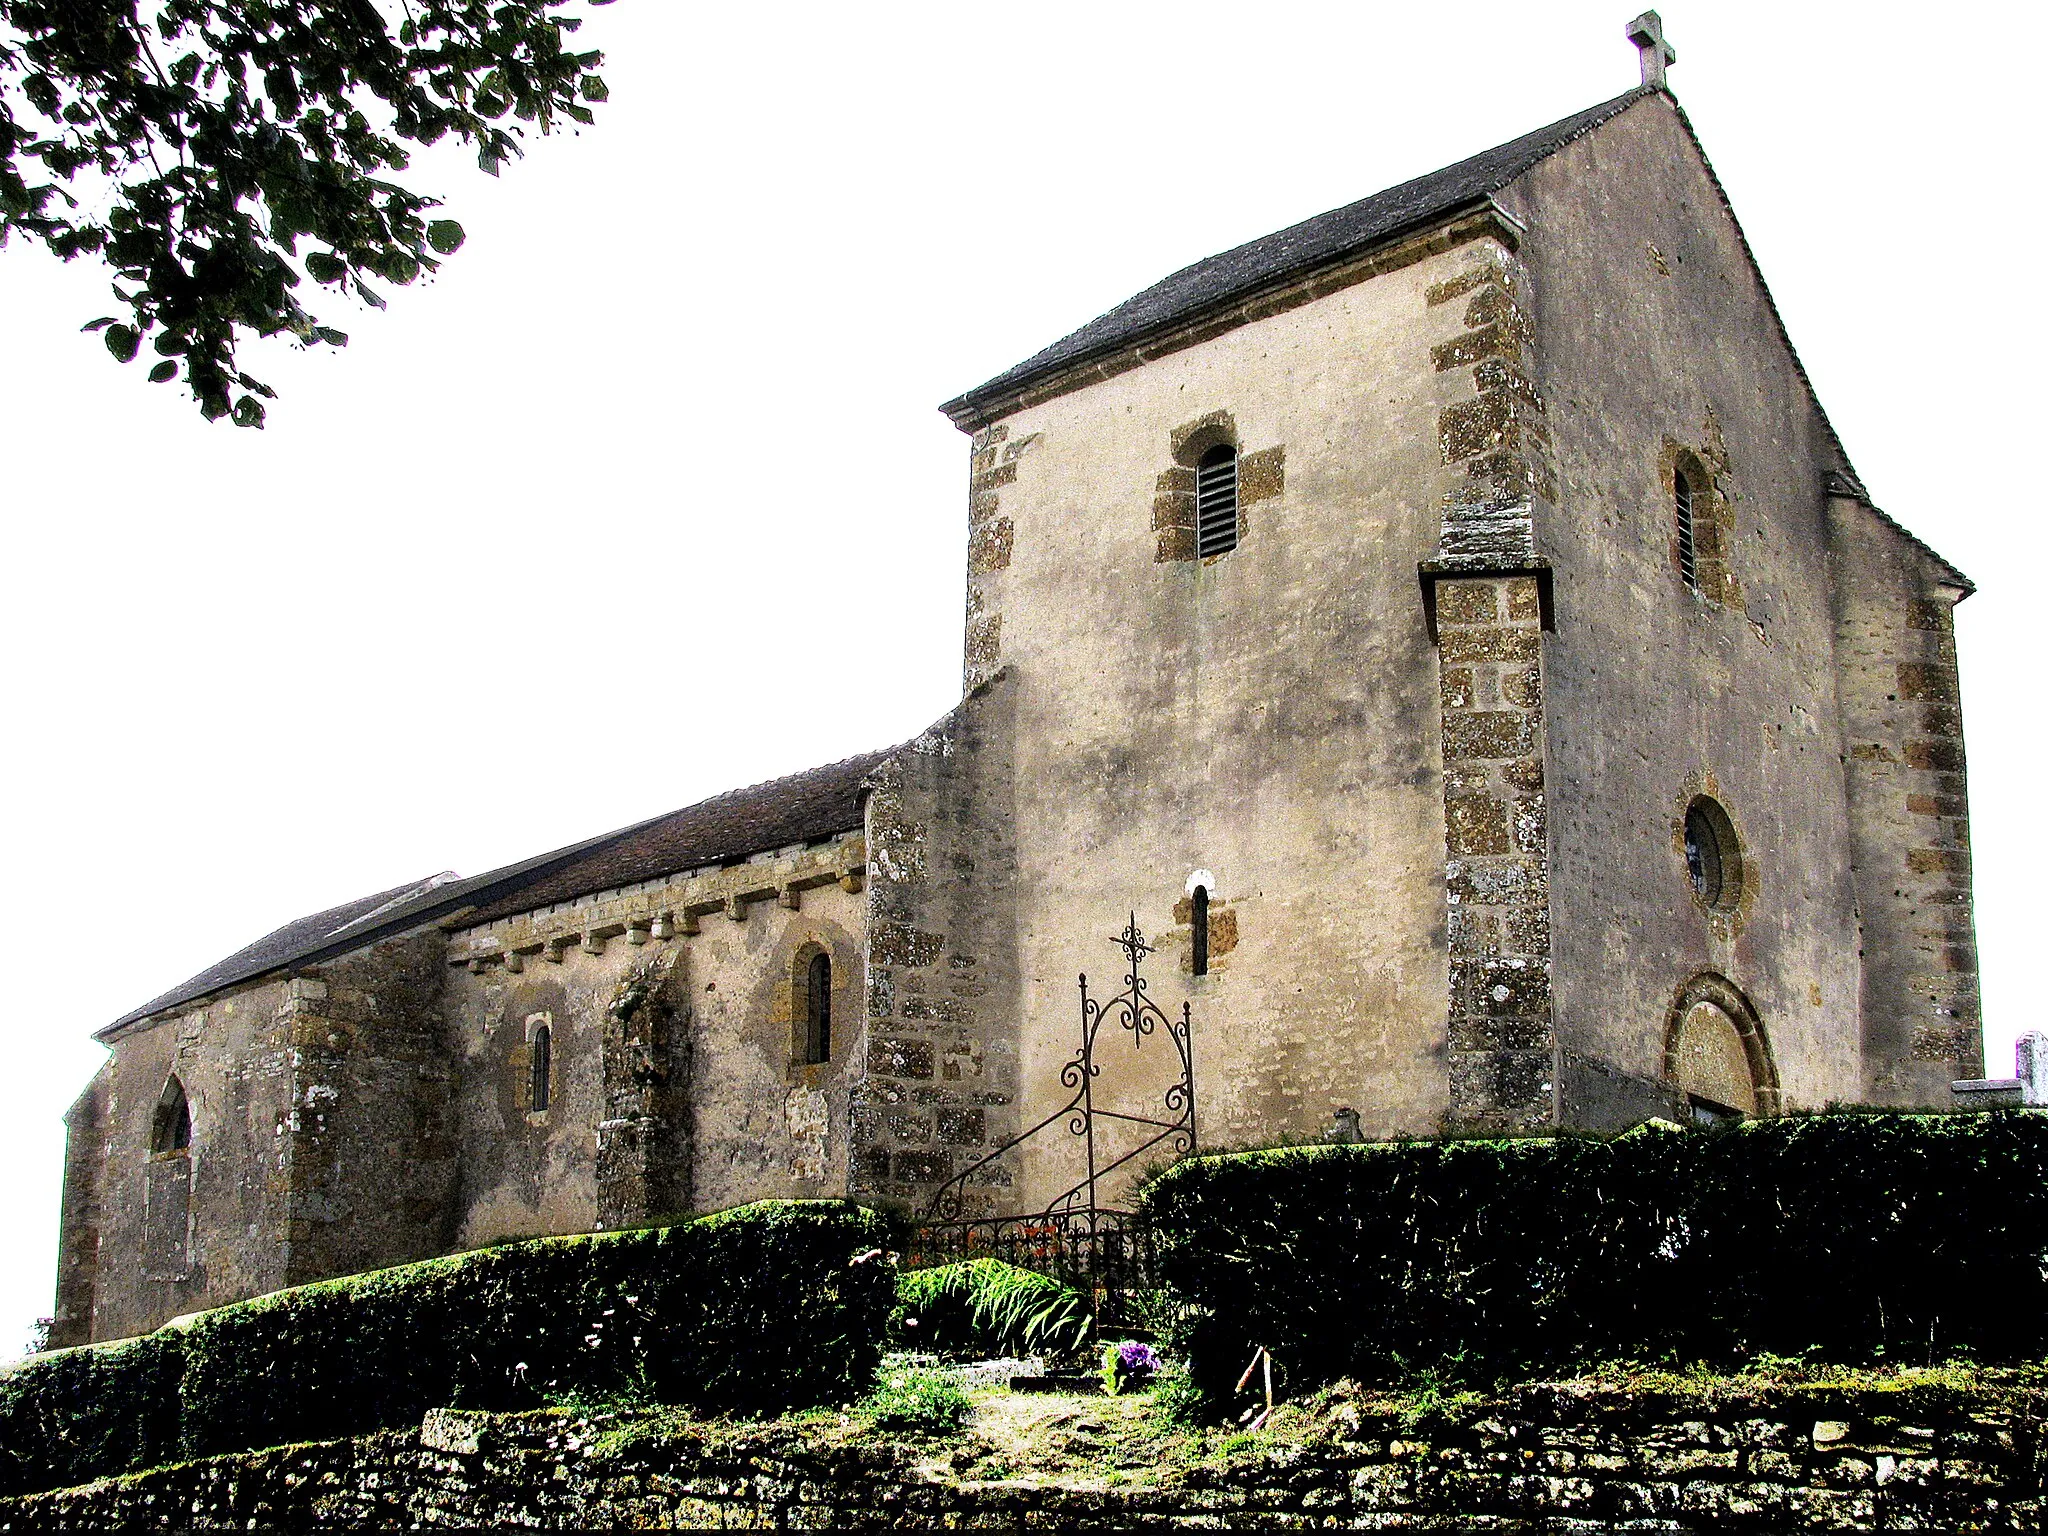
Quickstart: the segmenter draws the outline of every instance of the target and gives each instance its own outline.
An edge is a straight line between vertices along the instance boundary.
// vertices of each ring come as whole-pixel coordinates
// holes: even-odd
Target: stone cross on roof
[[[1638,48],[1641,56],[1642,82],[1645,86],[1665,87],[1666,68],[1677,61],[1677,54],[1665,39],[1661,18],[1655,10],[1649,10],[1641,14],[1629,24],[1626,36]]]

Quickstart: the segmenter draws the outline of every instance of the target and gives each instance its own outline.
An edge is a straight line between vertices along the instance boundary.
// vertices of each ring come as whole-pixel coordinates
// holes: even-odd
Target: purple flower
[[[1118,1364],[1124,1372],[1132,1374],[1148,1374],[1156,1372],[1160,1363],[1154,1351],[1146,1344],[1135,1342],[1125,1342],[1118,1347]]]

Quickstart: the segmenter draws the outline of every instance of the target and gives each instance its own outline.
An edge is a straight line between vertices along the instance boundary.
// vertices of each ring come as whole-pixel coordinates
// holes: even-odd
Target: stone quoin
[[[1114,993],[1123,970],[1108,941],[1136,913],[1155,1000],[1192,1006],[1198,1138],[1207,1145],[1624,1127],[1653,1116],[1714,1120],[1848,1103],[1949,1107],[1952,1081],[1983,1082],[1963,736],[1951,611],[1971,582],[1876,506],[1814,394],[1723,190],[1664,76],[1675,57],[1653,12],[1632,24],[1644,84],[1560,123],[1184,269],[942,408],[970,439],[962,699],[917,740],[732,793],[477,877],[420,879],[291,924],[102,1029],[111,1057],[70,1112],[55,1344],[116,1338],[243,1296],[517,1236],[595,1230],[772,1196],[850,1196],[920,1210],[963,1171],[966,1215],[1037,1212],[1076,1178],[1074,1138],[1049,1133],[1000,1149],[1059,1104],[1078,1033],[1076,973]],[[1106,1065],[1100,1095],[1150,1103],[1170,1051]]]

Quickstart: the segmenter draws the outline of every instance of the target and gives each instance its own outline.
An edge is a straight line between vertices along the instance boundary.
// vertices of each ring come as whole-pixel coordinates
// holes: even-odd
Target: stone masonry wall
[[[858,1057],[866,867],[862,835],[853,833],[588,895],[456,933],[448,945],[445,1011],[451,1022],[463,1160],[457,1246],[528,1235],[606,1228],[763,1198],[843,1196],[846,1188],[848,1091]],[[797,980],[818,951],[830,958],[832,985],[829,1059],[805,1061]],[[531,1100],[535,1037],[548,1029],[551,1091],[545,1107]]]
[[[1467,271],[1426,291],[1429,308],[1462,315],[1463,330],[1431,350],[1437,372],[1470,375],[1472,394],[1445,407],[1439,417],[1439,447],[1449,485],[1441,497],[1441,535],[1436,555],[1422,568],[1433,608],[1439,660],[1450,985],[1448,1044],[1450,1099],[1447,1129],[1495,1133],[1536,1131],[1555,1120],[1556,1058],[1549,976],[1550,939],[1544,757],[1543,634],[1549,574],[1534,549],[1532,503],[1554,495],[1542,398],[1528,373],[1533,332],[1523,300],[1529,279],[1503,243],[1475,243]]]
[[[66,1155],[62,1199],[57,1290],[49,1341],[50,1347],[61,1348],[90,1342],[99,1257],[102,1168],[107,1127],[105,1098],[112,1072],[104,1065],[66,1113]]]
[[[1667,1109],[1671,1010],[1696,986],[1726,987],[1754,1014],[1772,1071],[1750,1086],[1793,1110],[1859,1100],[1857,895],[1851,879],[1850,813],[1843,785],[1823,479],[1843,463],[1713,176],[1671,100],[1650,95],[1500,193],[1529,230],[1517,253],[1531,279],[1517,299],[1528,312],[1557,498],[1535,501],[1535,545],[1554,567],[1554,612],[1543,655],[1553,1021],[1562,1059],[1560,1121],[1605,1130]],[[1701,900],[1689,879],[1681,827],[1696,795],[1713,797],[1734,829],[1742,881],[1727,907]],[[1683,460],[1694,476],[1695,584],[1679,561],[1674,466]]]
[[[935,1197],[1013,1134],[1017,1094],[1018,1022],[1010,804],[1013,793],[1005,748],[1014,682],[1000,672],[877,772],[867,811],[870,860],[864,1055],[852,1111],[852,1194],[924,1213]],[[954,1187],[962,1205],[947,1214],[1008,1213],[1016,1169],[998,1159]]]
[[[290,1186],[297,1069],[285,1027],[292,1000],[286,980],[269,979],[210,997],[203,1004],[125,1031],[95,1082],[96,1130],[88,1137],[72,1122],[84,1159],[67,1172],[66,1266],[73,1255],[93,1254],[89,1319],[72,1311],[64,1321],[68,1341],[103,1340],[147,1332],[174,1316],[279,1288],[285,1281],[286,1204]],[[157,1107],[172,1076],[182,1084],[191,1113],[191,1145],[182,1151],[154,1152],[152,1136]],[[85,1300],[74,1277],[69,1288],[74,1309]]]
[[[452,1134],[448,1052],[439,1004],[445,939],[431,930],[329,963],[290,980],[278,1017],[291,1052],[292,1110],[282,1133],[286,1151],[283,1234],[286,1285],[428,1257],[451,1247],[457,1148]]]
[[[970,468],[968,565],[965,633],[963,651],[963,690],[972,690],[993,675],[1001,661],[1002,573],[1010,566],[1015,533],[1013,520],[1001,511],[1000,491],[1017,479],[1019,463],[1041,440],[1036,432],[1012,438],[1009,427],[999,424],[973,434]]]
[[[1863,957],[1862,1036],[1866,1096],[1877,1104],[1947,1106],[1951,1080],[1980,1078],[1983,1068],[1965,754],[1952,611],[1963,589],[1856,495],[1828,497],[1840,699]]]
[[[880,1446],[782,1426],[689,1426],[636,1433],[616,1417],[544,1413],[502,1417],[435,1409],[418,1429],[212,1459],[0,1503],[0,1529],[590,1528],[1055,1528],[1318,1527],[1519,1533],[1939,1530],[2036,1531],[2046,1515],[2042,1405],[2014,1409],[1956,1396],[1945,1407],[1907,1406],[1898,1393],[1797,1391],[1713,1401],[1537,1384],[1434,1428],[1340,1403],[1327,1419],[1327,1437],[1244,1439],[1234,1455],[1079,1482],[977,1479],[978,1449],[963,1441]]]

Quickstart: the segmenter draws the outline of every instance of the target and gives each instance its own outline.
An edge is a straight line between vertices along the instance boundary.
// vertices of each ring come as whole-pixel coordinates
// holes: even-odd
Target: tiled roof
[[[448,873],[393,888],[290,923],[98,1031],[103,1040],[135,1022],[269,973],[345,953],[432,920],[459,914],[464,925],[485,922],[603,890],[857,829],[862,825],[861,798],[864,781],[894,750],[869,753],[713,797],[695,805],[465,880]]]
[[[864,781],[891,753],[882,750],[722,794],[628,830],[531,883],[523,883],[466,917],[465,924],[480,924],[589,894],[680,871],[735,861],[751,854],[857,829],[862,825],[861,794]]]
[[[325,944],[381,914],[413,903],[414,899],[456,878],[450,872],[385,890],[290,922],[128,1014],[108,1028],[112,1030],[137,1019],[190,1002],[219,989],[259,976]]]
[[[1506,186],[1542,160],[1656,91],[1643,87],[1468,159],[1183,268],[1011,369],[940,407],[957,421],[984,401],[993,403],[1050,374],[1123,347],[1200,314],[1418,228]]]

